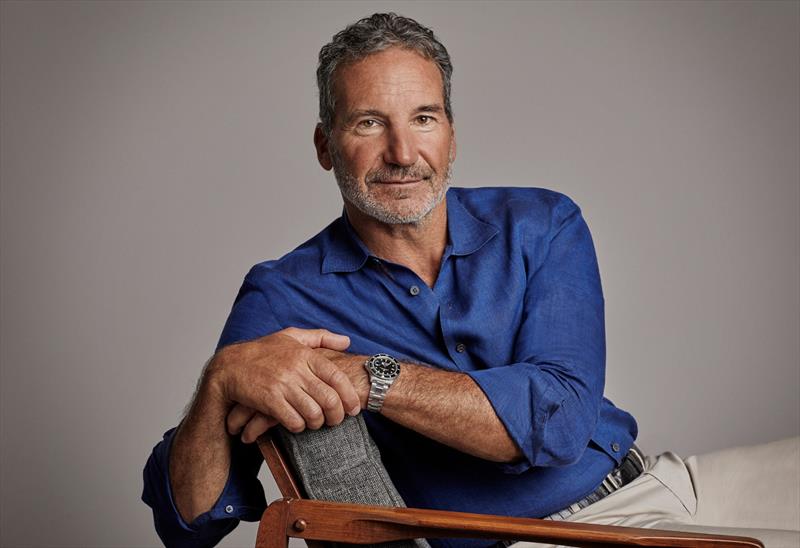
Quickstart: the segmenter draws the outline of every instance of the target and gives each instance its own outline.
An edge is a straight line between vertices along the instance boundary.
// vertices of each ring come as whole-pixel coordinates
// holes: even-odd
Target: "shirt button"
[[[612,451],[615,452],[619,452],[620,450],[620,445],[617,443],[612,443],[611,446]]]
[[[229,514],[230,514],[233,512],[234,508],[232,505],[227,505],[225,508],[225,512]]]
[[[466,350],[466,346],[462,343],[458,343],[456,346],[456,350],[458,353],[462,353]]]
[[[418,286],[416,285],[412,285],[409,290],[409,291],[412,296],[417,296],[420,292],[420,290]]]

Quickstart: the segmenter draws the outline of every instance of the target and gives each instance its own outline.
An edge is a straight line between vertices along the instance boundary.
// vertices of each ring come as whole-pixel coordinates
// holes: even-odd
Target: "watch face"
[[[382,379],[389,380],[396,378],[399,374],[400,367],[398,361],[394,358],[386,354],[378,354],[371,357],[368,362],[368,367],[371,373],[375,376]]]

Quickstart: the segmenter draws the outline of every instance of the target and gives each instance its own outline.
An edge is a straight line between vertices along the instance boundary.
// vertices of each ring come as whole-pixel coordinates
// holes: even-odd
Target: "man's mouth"
[[[381,184],[402,185],[406,185],[416,183],[422,181],[422,179],[417,179],[387,180],[377,181]]]

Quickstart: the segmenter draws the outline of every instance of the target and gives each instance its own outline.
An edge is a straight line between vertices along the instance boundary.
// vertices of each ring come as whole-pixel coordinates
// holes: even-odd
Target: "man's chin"
[[[388,208],[383,205],[379,206],[375,204],[354,204],[362,213],[376,220],[385,224],[395,225],[412,224],[419,224],[429,217],[435,206],[436,205],[427,204],[416,207],[402,207]]]
[[[401,185],[382,186],[376,184],[367,192],[359,192],[350,185],[339,185],[344,200],[364,215],[385,224],[392,225],[418,225],[425,222],[433,211],[443,202],[448,187],[443,188],[439,194],[430,191],[420,192],[419,182],[405,187]]]

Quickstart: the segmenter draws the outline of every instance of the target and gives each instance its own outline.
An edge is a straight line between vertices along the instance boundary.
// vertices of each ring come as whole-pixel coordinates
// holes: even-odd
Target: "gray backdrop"
[[[374,11],[394,9],[433,27],[450,50],[455,64],[454,101],[459,148],[454,181],[459,186],[535,185],[564,191],[581,205],[595,237],[607,299],[608,396],[639,418],[641,445],[653,453],[671,449],[685,455],[798,434],[800,430],[800,74],[799,2],[457,3],[294,3],[2,2],[2,211],[2,342],[2,546],[149,546],[157,544],[148,509],[140,502],[141,470],[152,447],[177,420],[212,349],[245,271],[255,262],[281,255],[317,232],[341,211],[334,179],[316,164],[311,137],[316,118],[315,64],[318,48],[347,23]],[[227,540],[225,546],[252,545],[256,527],[248,524]]]

